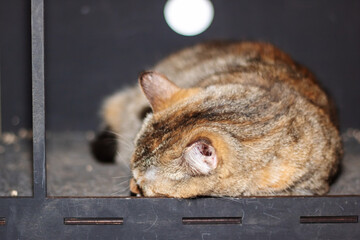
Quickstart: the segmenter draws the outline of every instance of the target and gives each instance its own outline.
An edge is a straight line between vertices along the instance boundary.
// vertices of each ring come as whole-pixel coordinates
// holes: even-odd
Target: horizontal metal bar
[[[0,226],[7,224],[6,223],[6,219],[4,217],[0,217]]]
[[[183,217],[182,219],[182,223],[186,225],[190,225],[207,224],[242,224],[242,217]]]
[[[305,224],[309,224],[328,223],[358,223],[358,216],[354,215],[355,216],[301,216],[300,219],[300,223]]]
[[[64,218],[64,224],[67,225],[122,225],[124,221],[123,222],[123,218]]]

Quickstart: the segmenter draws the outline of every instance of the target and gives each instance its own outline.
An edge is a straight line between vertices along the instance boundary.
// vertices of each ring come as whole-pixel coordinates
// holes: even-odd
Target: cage
[[[360,48],[359,16],[360,4],[356,1],[341,2],[333,1],[304,2],[300,1],[211,1],[215,13],[204,28],[194,32],[174,26],[163,12],[167,1],[117,1],[111,0],[66,2],[41,0],[0,2],[1,59],[0,64],[1,102],[0,185],[0,239],[62,239],[66,238],[83,239],[235,239],[241,238],[262,239],[356,239],[360,237],[358,218],[360,211],[360,112],[356,107],[360,86],[355,82],[359,78]],[[121,177],[126,173],[123,166],[97,163],[90,154],[89,145],[100,123],[97,113],[103,98],[120,88],[134,84],[138,73],[173,51],[198,42],[213,39],[252,39],[272,42],[312,70],[334,98],[338,106],[345,152],[340,173],[327,196],[215,198],[206,197],[194,199],[146,198],[131,197],[124,186],[128,182]]]

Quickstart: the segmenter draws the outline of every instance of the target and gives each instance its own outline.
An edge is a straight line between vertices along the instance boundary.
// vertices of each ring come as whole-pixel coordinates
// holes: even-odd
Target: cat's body
[[[270,44],[249,42],[235,43],[207,43],[183,50],[170,56],[154,67],[154,72],[143,73],[140,78],[140,84],[144,94],[137,88],[129,89],[108,98],[103,106],[103,117],[107,126],[124,138],[132,140],[137,136],[134,150],[121,138],[118,142],[119,158],[130,159],[134,180],[132,188],[138,187],[145,196],[191,197],[203,195],[224,196],[258,195],[323,194],[328,191],[329,178],[335,173],[341,153],[341,142],[333,115],[333,110],[325,93],[317,84],[312,74],[301,66],[293,62],[290,57]],[[142,120],[150,103],[154,112]]]

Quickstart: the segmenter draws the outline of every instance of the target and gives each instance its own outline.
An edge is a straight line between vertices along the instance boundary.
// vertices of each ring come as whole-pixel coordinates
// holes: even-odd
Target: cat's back
[[[256,85],[262,87],[270,87],[277,83],[285,84],[290,87],[293,88],[303,96],[326,112],[332,115],[333,110],[329,103],[329,99],[323,90],[319,86],[314,77],[306,68],[293,61],[290,56],[271,44],[262,42],[234,42],[212,41],[213,42],[202,43],[182,50],[171,55],[158,63],[153,70],[163,73],[179,86],[187,88],[197,86],[205,87],[211,85],[235,83],[250,85]]]
[[[340,136],[332,117],[330,104],[327,96],[316,82],[314,76],[302,66],[296,63],[285,53],[268,43],[254,42],[212,42],[194,46],[173,54],[158,64],[153,71],[140,75],[140,85],[155,112],[146,118],[136,140],[136,147],[131,161],[135,173],[134,177],[147,196],[162,195],[180,197],[191,197],[201,195],[228,196],[290,194],[325,194],[329,188],[329,180],[336,171],[342,151]],[[155,180],[145,178],[149,167],[154,167],[158,173]],[[204,168],[196,168],[195,164],[207,163],[210,156],[216,156],[216,159]],[[193,173],[194,168],[203,171],[200,177]],[[214,163],[218,158],[220,163],[217,169]],[[190,166],[190,173],[182,167]],[[189,156],[188,149],[195,149]],[[207,167],[213,167],[214,172],[209,171]],[[201,153],[200,149],[206,149]]]
[[[222,89],[236,89],[231,86],[216,87],[220,85],[238,84],[245,89],[250,89],[254,97],[268,96],[263,100],[259,98],[259,106],[251,108],[243,109],[230,105],[228,109],[237,108],[233,111],[242,113],[251,111],[255,112],[263,112],[263,108],[268,102],[268,98],[274,99],[287,106],[288,99],[295,99],[293,115],[285,115],[284,117],[291,122],[292,117],[301,118],[302,114],[319,116],[326,121],[315,128],[324,130],[329,139],[333,138],[338,140],[336,126],[334,119],[333,109],[327,96],[317,83],[314,77],[307,69],[293,61],[288,55],[271,44],[259,42],[209,42],[200,44],[179,51],[169,56],[157,64],[152,70],[163,74],[180,87],[187,88],[212,86],[217,96]],[[133,140],[138,133],[145,117],[151,109],[147,100],[137,86],[110,96],[104,103],[102,110],[104,125],[123,138]],[[129,159],[133,149],[129,144],[118,140],[116,150],[122,154],[117,154],[117,158]],[[199,110],[192,103],[186,111]],[[277,112],[268,110],[269,116],[275,116]],[[223,92],[224,96],[231,95],[233,91]],[[255,134],[253,125],[249,125],[251,132]],[[259,119],[253,118],[249,122],[255,122]],[[280,128],[286,125],[278,124]],[[305,128],[300,124],[299,128]],[[313,140],[318,137],[314,136]],[[336,145],[340,148],[340,144]]]

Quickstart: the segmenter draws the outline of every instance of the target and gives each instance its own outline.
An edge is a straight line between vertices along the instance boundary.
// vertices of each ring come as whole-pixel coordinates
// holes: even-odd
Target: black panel
[[[30,1],[18,0],[12,0],[10,1],[0,1],[0,60],[1,106],[1,118],[3,131],[17,130],[24,127],[31,128],[31,73],[30,50],[31,43],[30,38]]]
[[[335,98],[341,114],[341,125],[343,129],[350,127],[360,127],[360,110],[353,105],[360,102],[360,86],[358,82],[360,75],[360,2],[355,0],[343,1],[268,1],[264,0],[246,1],[228,1],[214,0],[215,16],[212,26],[202,34],[195,37],[186,37],[178,35],[169,28],[163,18],[164,0],[150,1],[133,0],[125,1],[106,0],[98,1],[60,1],[48,0],[45,5],[46,43],[46,59],[47,121],[49,130],[77,130],[96,129],[99,121],[97,114],[103,98],[117,89],[136,82],[137,75],[140,71],[149,67],[170,52],[203,40],[216,39],[252,39],[272,42],[290,54],[301,63],[309,67],[318,77],[321,82]]]
[[[360,224],[356,221],[346,221],[326,223],[321,222],[304,224],[300,222],[301,216],[315,216],[319,219],[330,219],[357,218],[360,213],[360,197],[347,197],[291,197],[263,198],[211,198],[189,199],[131,198],[52,198],[41,200],[14,198],[0,198],[0,217],[6,218],[6,225],[0,225],[0,239],[7,239],[160,239],[202,239],[206,240],[215,239],[311,239],[336,239],[349,240],[360,239]],[[184,219],[201,220],[203,224],[184,224]]]
[[[212,26],[201,35],[194,37],[186,37],[178,35],[167,26],[162,15],[164,1],[116,1],[112,0],[92,1],[59,1],[49,0],[45,4],[47,52],[46,56],[48,125],[50,130],[80,130],[95,129],[98,124],[97,112],[104,97],[125,85],[135,83],[138,72],[149,67],[170,52],[203,40],[216,39],[249,39],[270,41],[291,54],[295,59],[309,67],[334,97],[340,110],[341,125],[343,129],[350,127],[360,127],[360,111],[352,106],[360,101],[360,84],[356,83],[360,76],[360,25],[360,2],[355,0],[343,1],[267,1],[263,0],[249,1],[226,1],[214,0],[215,16]],[[15,130],[22,127],[30,127],[31,96],[30,87],[30,2],[19,0],[0,2],[1,60],[0,64],[1,74],[2,123],[4,130]]]

